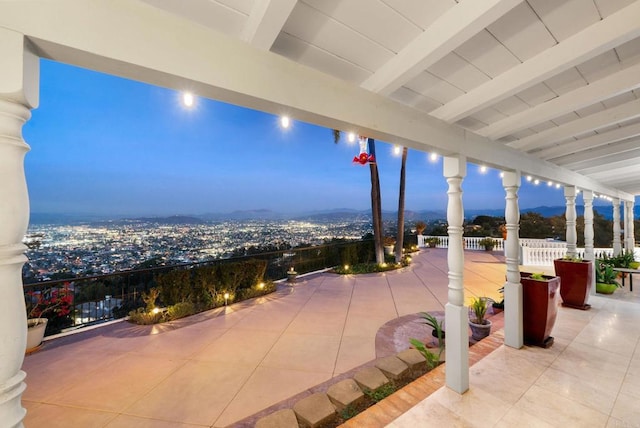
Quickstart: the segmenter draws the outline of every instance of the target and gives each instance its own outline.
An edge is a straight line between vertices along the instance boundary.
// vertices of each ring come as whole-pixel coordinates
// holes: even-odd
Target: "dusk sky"
[[[153,215],[198,214],[239,210],[264,209],[287,213],[297,213],[338,208],[368,209],[370,205],[369,168],[353,164],[351,159],[358,154],[358,143],[348,143],[345,138],[337,145],[333,143],[331,130],[294,120],[288,130],[281,129],[276,116],[198,97],[192,110],[183,107],[178,92],[41,59],[40,105],[24,128],[23,136],[32,149],[26,156],[25,165],[32,212],[119,215]],[[407,165],[406,210],[446,210],[446,182],[442,175],[442,160],[430,161],[427,153],[410,149]],[[467,177],[463,183],[465,209],[504,208],[504,193],[498,171],[490,169],[483,175],[477,165],[469,164]],[[393,145],[377,140],[377,158],[380,175],[383,210],[397,210],[400,157],[393,154]],[[519,194],[521,208],[564,204],[563,190],[528,183],[524,181]]]

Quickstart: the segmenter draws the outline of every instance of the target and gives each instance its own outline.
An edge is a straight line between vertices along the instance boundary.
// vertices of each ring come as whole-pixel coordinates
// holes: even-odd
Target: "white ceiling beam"
[[[0,2],[0,26],[24,34],[42,56],[70,64],[151,84],[178,90],[189,88],[200,96],[279,115],[288,114],[294,119],[333,129],[349,130],[381,140],[424,151],[436,151],[440,154],[464,154],[470,161],[505,170],[517,170],[561,183],[568,183],[625,200],[632,200],[634,196],[548,162],[435,119],[425,112],[397,102],[268,51],[261,50],[241,41],[167,13],[147,4],[130,0],[62,0],[54,2],[47,0],[15,2]]]
[[[260,49],[269,50],[279,34],[298,0],[255,0],[253,7],[242,33],[241,38],[245,41]]]
[[[624,160],[628,157],[634,156],[633,151],[640,149],[640,140],[635,139],[600,147],[595,149],[578,153],[574,155],[567,156],[557,159],[554,163],[565,167],[575,171],[600,165],[604,163],[613,162]]]
[[[640,63],[610,75],[585,86],[576,89],[551,100],[537,105],[531,108],[510,116],[478,130],[474,132],[492,139],[498,139],[518,131],[529,128],[551,119],[594,104],[640,87]]]
[[[632,159],[635,161],[635,165],[624,164],[623,162],[618,162],[608,163],[610,170],[591,174],[589,174],[590,177],[608,182],[617,182],[634,181],[635,177],[640,177],[640,171],[637,166],[640,159],[640,155]]]
[[[507,143],[508,146],[525,151],[530,151],[537,148],[547,147],[559,141],[594,130],[635,118],[640,117],[640,98],[639,99],[584,117],[521,139]]]
[[[435,21],[429,27],[362,83],[361,87],[383,95],[389,95],[474,36],[486,27],[501,17],[523,0],[464,0],[452,7]]]
[[[640,1],[639,0],[568,38],[551,48],[547,49],[530,59],[431,112],[431,115],[449,123],[453,123],[553,76],[628,41],[640,36]]]
[[[640,123],[618,128],[602,133],[573,141],[566,142],[534,152],[535,155],[545,160],[551,160],[559,157],[568,155],[591,149],[640,135]]]
[[[615,176],[622,171],[627,171],[623,174],[630,172],[640,175],[640,168],[637,167],[640,163],[640,158],[630,158],[619,162],[613,163],[609,163],[587,168],[580,169],[580,173],[600,180],[601,174]]]

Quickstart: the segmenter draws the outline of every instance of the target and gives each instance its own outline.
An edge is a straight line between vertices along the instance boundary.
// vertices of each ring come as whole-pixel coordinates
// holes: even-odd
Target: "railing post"
[[[576,187],[566,185],[564,188],[564,192],[566,203],[566,233],[567,255],[575,258],[576,254],[577,235],[576,226],[576,209],[575,205],[576,193]]]
[[[507,234],[505,247],[506,261],[506,274],[507,280],[504,287],[505,311],[505,319],[504,328],[506,345],[515,348],[520,348],[524,345],[523,328],[523,290],[520,280],[519,263],[519,222],[520,216],[517,193],[521,183],[520,172],[504,171],[502,180],[506,195],[505,215]]]
[[[613,198],[612,202],[613,210],[613,252],[614,256],[618,255],[622,252],[622,248],[620,236],[621,231],[620,228],[620,198]]]
[[[466,158],[462,156],[446,156],[443,161],[443,175],[447,178],[448,188],[448,196],[447,215],[449,240],[448,245],[448,302],[445,306],[445,321],[447,328],[446,342],[447,356],[447,363],[445,371],[446,385],[450,388],[459,393],[467,391],[469,387],[468,311],[464,304],[464,285],[463,281],[464,255],[462,241],[464,212],[463,208],[461,184],[466,174]]]
[[[27,247],[21,243],[29,222],[29,202],[24,170],[24,157],[29,148],[22,138],[22,127],[31,116],[30,109],[38,106],[39,59],[25,48],[25,37],[21,34],[0,27],[0,56],[3,61],[0,70],[0,255],[0,420],[3,427],[22,427],[26,411],[21,405],[21,396],[26,386],[24,382],[25,374],[21,369],[25,354],[27,326],[22,276],[22,266],[27,259],[24,254]]]
[[[590,290],[590,295],[595,295],[596,291],[595,282],[595,264],[594,241],[594,231],[593,222],[594,218],[593,209],[593,192],[589,190],[584,190],[582,194],[583,195],[584,209],[584,240],[585,246],[584,250],[585,254],[584,259],[593,261],[593,265],[592,282]]]

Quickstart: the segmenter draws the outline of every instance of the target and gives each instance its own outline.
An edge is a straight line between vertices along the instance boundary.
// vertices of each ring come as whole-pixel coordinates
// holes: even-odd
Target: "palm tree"
[[[380,264],[384,263],[384,258],[382,221],[381,198],[379,178],[376,162],[370,162],[371,196],[372,218],[374,237],[374,246],[376,258],[376,262]],[[375,140],[369,137],[367,140],[369,154],[375,158]],[[335,143],[337,144],[340,140],[340,136],[341,132],[333,128],[332,135]]]
[[[399,263],[402,259],[402,255],[404,236],[404,216],[405,194],[406,163],[408,152],[408,148],[403,146],[400,176],[400,181],[398,205],[397,234],[395,258],[396,263]]]

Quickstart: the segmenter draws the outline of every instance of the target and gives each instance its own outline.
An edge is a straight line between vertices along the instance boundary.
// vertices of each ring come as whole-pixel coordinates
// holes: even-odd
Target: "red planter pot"
[[[559,277],[544,276],[544,280],[537,280],[529,278],[532,273],[520,272],[523,289],[523,319],[524,339],[525,343],[531,344],[547,348],[553,344],[554,338],[550,336],[552,330],[555,324],[559,299],[560,279]]]
[[[593,276],[593,261],[573,261],[557,259],[554,262],[555,272],[561,279],[561,283],[560,294],[562,298],[563,306],[585,310],[590,309],[590,305],[586,303],[590,293]]]

